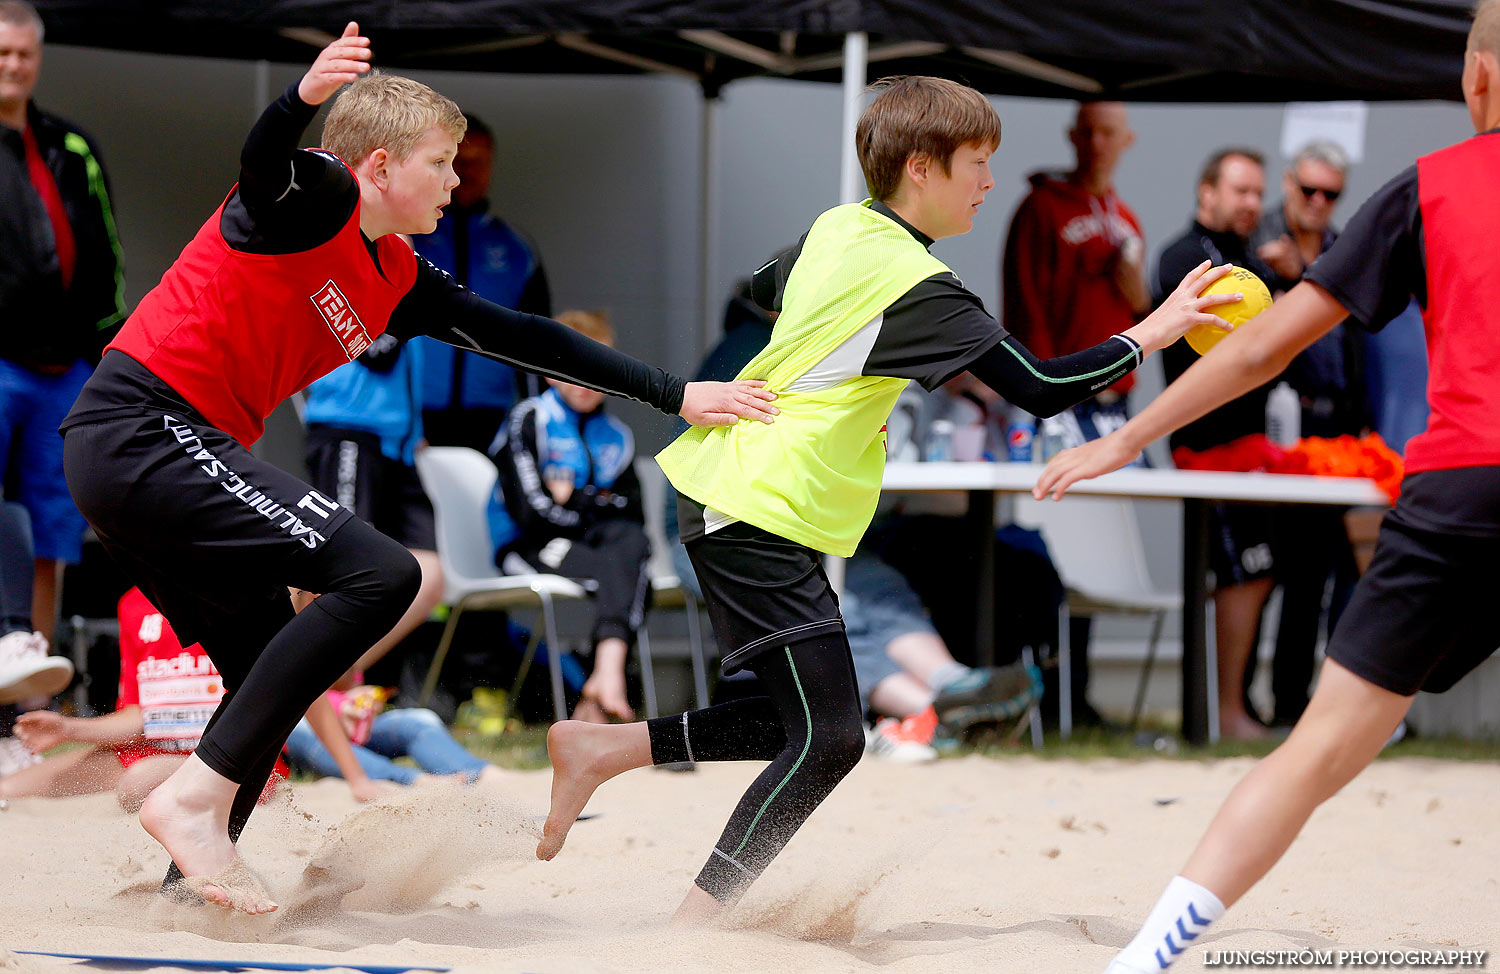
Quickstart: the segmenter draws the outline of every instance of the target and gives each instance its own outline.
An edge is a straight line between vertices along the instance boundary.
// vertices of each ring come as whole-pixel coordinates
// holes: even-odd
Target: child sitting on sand
[[[385,709],[388,692],[377,686],[358,686],[346,691],[330,690],[324,698],[338,717],[359,765],[371,779],[408,786],[433,780],[435,776],[461,778],[466,783],[493,782],[503,775],[497,767],[467,751],[450,733],[436,712],[420,708]],[[343,776],[343,769],[306,718],[297,725],[288,740],[287,753],[294,765],[327,776]],[[416,763],[416,768],[395,763],[396,758],[409,757]]]
[[[44,710],[25,713],[16,720],[16,736],[37,755],[67,741],[93,745],[60,753],[0,779],[0,798],[61,797],[114,790],[122,808],[134,814],[152,790],[174,772],[195,748],[212,713],[225,693],[219,672],[199,645],[182,646],[171,626],[139,590],[133,587],[119,601],[121,667],[117,711],[94,719],[69,717]],[[336,766],[349,772],[345,776],[357,801],[370,801],[381,791],[356,761],[332,712],[321,699],[308,719],[309,735],[330,741],[322,750]],[[280,759],[260,798],[263,803],[290,772]]]

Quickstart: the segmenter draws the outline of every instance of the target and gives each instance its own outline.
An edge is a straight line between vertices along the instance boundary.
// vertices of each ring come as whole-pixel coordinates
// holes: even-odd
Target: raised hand
[[[360,35],[357,23],[350,21],[341,35],[322,50],[300,82],[297,95],[308,105],[321,105],[343,85],[354,81],[370,70],[369,62],[372,56],[369,39]]]
[[[770,403],[777,398],[776,394],[766,389],[763,380],[737,380],[732,382],[689,382],[686,386],[682,405],[679,415],[695,426],[714,426],[731,425],[743,418],[770,423],[779,410]]]
[[[1167,296],[1154,312],[1133,329],[1143,333],[1140,339],[1147,350],[1163,348],[1174,342],[1192,328],[1199,325],[1211,325],[1231,331],[1232,325],[1208,310],[1214,307],[1234,303],[1244,298],[1241,292],[1203,295],[1202,290],[1229,274],[1233,265],[1212,266],[1210,261],[1205,260],[1186,275],[1175,290]]]

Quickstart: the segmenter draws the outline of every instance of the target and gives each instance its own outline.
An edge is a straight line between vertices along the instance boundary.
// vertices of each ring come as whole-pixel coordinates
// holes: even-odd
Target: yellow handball
[[[1216,306],[1207,310],[1237,326],[1261,313],[1272,305],[1272,297],[1267,287],[1252,271],[1233,265],[1231,272],[1203,290],[1202,295],[1239,292],[1244,295],[1241,301]],[[1200,355],[1205,354],[1230,332],[1214,325],[1198,325],[1186,332],[1185,338],[1190,347]]]

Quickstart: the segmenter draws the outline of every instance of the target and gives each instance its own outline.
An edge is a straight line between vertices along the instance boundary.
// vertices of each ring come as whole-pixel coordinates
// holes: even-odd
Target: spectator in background
[[[1123,102],[1081,102],[1068,134],[1077,162],[1068,174],[1036,172],[1029,177],[1031,189],[1013,216],[1003,254],[1002,287],[1005,327],[1039,358],[1045,358],[1082,351],[1131,327],[1153,305],[1144,272],[1145,248],[1139,219],[1114,189],[1114,174],[1123,155],[1136,141]],[[1060,447],[1071,447],[1114,431],[1127,420],[1126,397],[1137,381],[1133,371],[1052,421],[1064,431]],[[1075,722],[1086,725],[1102,723],[1097,713],[1086,700],[1091,619],[1077,616],[1070,624]],[[1043,707],[1051,720],[1056,714],[1056,670],[1048,670]]]
[[[1426,337],[1419,303],[1413,300],[1380,331],[1362,333],[1366,387],[1373,428],[1393,450],[1404,454],[1406,442],[1426,428],[1428,418]]]
[[[492,302],[524,313],[551,316],[551,301],[547,280],[535,245],[490,210],[489,192],[494,158],[494,138],[487,125],[467,112],[468,128],[452,166],[460,181],[435,232],[413,236],[415,249],[436,266],[451,273],[459,283]],[[427,441],[434,445],[459,445],[487,452],[507,413],[518,401],[543,391],[537,379],[508,365],[427,337],[414,340],[423,350],[421,403]]]
[[[66,659],[47,655],[47,641],[33,630],[31,617],[33,566],[30,518],[21,504],[0,501],[0,778],[36,763],[36,756],[12,733],[17,713],[15,703],[27,704],[36,699],[49,697],[65,689],[73,675],[73,665]]]
[[[634,719],[625,684],[625,666],[629,647],[643,623],[649,591],[649,544],[644,527],[641,488],[633,466],[635,447],[631,428],[605,411],[602,392],[548,378],[549,391],[517,404],[489,451],[499,470],[499,481],[490,504],[489,526],[496,550],[496,564],[507,574],[542,572],[595,581],[594,663],[572,717],[597,722]],[[603,314],[565,310],[557,319],[597,342],[613,345],[613,329]]]
[[[1013,216],[1004,250],[1002,280],[1005,328],[1041,359],[1082,351],[1128,329],[1153,306],[1144,273],[1144,241],[1139,219],[1114,189],[1114,173],[1123,155],[1135,142],[1125,105],[1118,102],[1081,102],[1068,134],[1076,155],[1076,167],[1067,174],[1036,172],[1029,177],[1031,189]],[[1125,397],[1134,386],[1133,372],[1071,410],[1083,438],[1092,439],[1118,428],[1125,420]]]
[[[47,797],[88,794],[114,789],[122,808],[134,814],[150,793],[171,775],[197,746],[204,729],[226,690],[219,672],[198,643],[183,647],[165,618],[138,589],[132,588],[119,601],[121,667],[117,709],[113,714],[92,718],[67,717],[43,710],[23,714],[17,721],[16,735],[34,755],[71,740],[93,745],[52,756],[0,779],[0,798]],[[380,796],[379,787],[362,772],[331,708],[321,699],[307,715],[345,775],[356,801],[368,801]],[[288,775],[288,768],[279,757],[260,799],[263,803]]]
[[[357,359],[314,382],[306,392],[308,482],[410,551],[421,569],[421,583],[415,600],[393,629],[367,651],[338,685],[347,688],[360,680],[360,675],[426,620],[443,596],[444,578],[436,547],[434,510],[415,469],[415,451],[423,441],[423,420],[418,400],[423,355],[434,342],[418,341],[403,342],[384,333]]]
[[[1262,611],[1273,584],[1272,524],[1269,510],[1255,505],[1215,502],[1210,507],[1210,565],[1214,576],[1215,632],[1218,660],[1219,720],[1224,738],[1264,737],[1265,727],[1251,716],[1244,699],[1244,674],[1255,647]],[[1263,212],[1264,174],[1262,156],[1252,148],[1234,147],[1217,150],[1204,164],[1197,184],[1195,217],[1189,228],[1166,245],[1158,260],[1157,301],[1172,293],[1182,275],[1207,257],[1217,265],[1227,262],[1250,269],[1269,282],[1274,275],[1249,245]],[[1255,434],[1264,434],[1267,390],[1264,385],[1181,427],[1170,439],[1172,448],[1201,452]],[[1162,350],[1162,365],[1168,383],[1174,381],[1200,357],[1182,340]]]
[[[841,602],[858,687],[866,712],[875,714],[876,724],[866,731],[867,750],[875,756],[906,763],[936,760],[934,740],[939,733],[955,737],[976,724],[1008,720],[1021,716],[1036,699],[1040,687],[1022,665],[975,669],[957,661],[935,629],[919,597],[901,573],[871,554],[858,553],[846,562],[845,585]]]
[[[498,768],[469,752],[454,739],[435,711],[416,708],[385,709],[386,693],[382,687],[360,686],[345,692],[331,689],[325,699],[337,716],[359,765],[371,779],[407,786],[435,781],[441,778],[462,779],[463,783],[494,782],[504,775]],[[306,717],[290,733],[286,752],[295,765],[323,776],[344,777],[344,769]],[[394,759],[408,756],[417,767],[397,764]]]
[[[1344,190],[1349,162],[1343,149],[1332,141],[1314,140],[1297,151],[1282,177],[1283,200],[1264,213],[1250,240],[1258,255],[1275,274],[1266,282],[1273,294],[1286,291],[1300,281],[1306,268],[1333,243],[1338,233],[1332,228],[1332,211]]]
[[[123,273],[107,177],[92,139],[68,121],[39,109],[32,100],[40,70],[44,27],[34,8],[23,0],[0,0],[0,478],[6,499],[21,503],[30,514],[34,539],[32,606],[28,609],[42,638],[52,639],[63,565],[79,562],[85,525],[66,488],[58,428],[124,314]]]
[[[1344,524],[1345,509],[1315,505],[1290,505],[1276,510],[1274,557],[1282,598],[1272,667],[1273,725],[1291,726],[1306,708],[1328,585],[1333,586],[1325,617],[1330,635],[1357,579],[1353,550]],[[1282,177],[1283,199],[1264,214],[1250,242],[1275,275],[1265,283],[1278,296],[1298,284],[1304,272],[1338,237],[1331,220],[1335,205],[1344,190],[1349,158],[1335,142],[1313,140],[1297,152]],[[1361,330],[1341,323],[1298,354],[1281,378],[1297,392],[1301,402],[1300,435],[1332,437],[1361,434],[1370,424],[1364,380]],[[1257,663],[1253,651],[1247,661],[1246,686],[1250,683]]]

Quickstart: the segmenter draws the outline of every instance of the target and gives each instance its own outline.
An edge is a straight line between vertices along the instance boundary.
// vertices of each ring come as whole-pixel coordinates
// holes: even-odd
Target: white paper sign
[[[1294,102],[1285,104],[1280,148],[1282,157],[1289,160],[1311,140],[1329,140],[1339,145],[1348,154],[1351,164],[1359,164],[1363,159],[1363,154],[1368,107],[1366,102]]]

